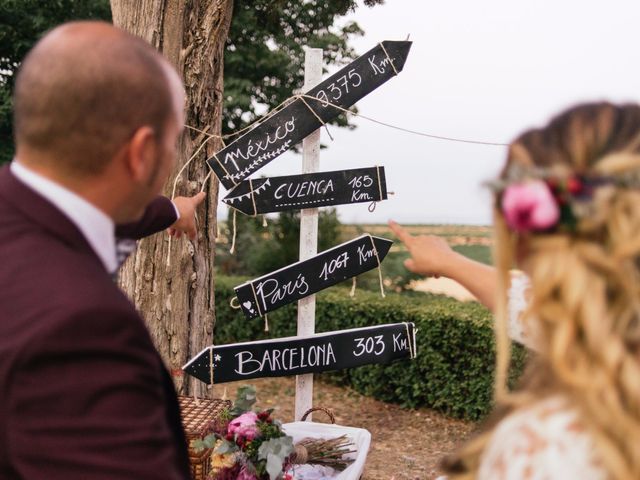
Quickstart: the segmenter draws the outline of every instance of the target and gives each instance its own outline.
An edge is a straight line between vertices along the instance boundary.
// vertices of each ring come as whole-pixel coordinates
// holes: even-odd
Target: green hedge
[[[322,332],[398,322],[414,322],[417,329],[417,358],[412,361],[400,360],[387,365],[373,365],[322,374],[323,379],[350,386],[360,393],[407,407],[427,406],[454,417],[475,420],[482,418],[490,410],[495,355],[491,313],[477,303],[463,303],[444,296],[405,293],[401,294],[390,293],[383,299],[375,292],[357,291],[355,298],[350,298],[346,288],[334,287],[317,295],[316,318],[316,332]],[[215,343],[220,344],[296,335],[296,304],[288,305],[268,314],[270,331],[265,333],[262,319],[246,320],[240,310],[233,310],[228,303],[234,295],[233,287],[242,283],[244,279],[218,276],[216,288],[216,312]],[[524,350],[514,345],[514,373],[520,373],[524,361]]]

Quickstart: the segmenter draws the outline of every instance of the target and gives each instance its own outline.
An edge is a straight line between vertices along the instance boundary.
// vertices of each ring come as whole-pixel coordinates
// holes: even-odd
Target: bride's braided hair
[[[605,182],[590,195],[589,215],[578,220],[571,230],[555,229],[543,232],[515,233],[506,221],[500,195],[496,195],[495,214],[495,257],[499,275],[499,298],[496,316],[497,362],[495,397],[501,413],[495,415],[487,429],[447,462],[451,479],[474,478],[483,452],[500,417],[554,394],[561,393],[579,413],[582,425],[596,442],[598,458],[613,480],[640,479],[640,187],[614,182]],[[557,175],[614,178],[640,173],[640,106],[599,103],[578,106],[554,118],[547,127],[526,132],[512,143],[501,179],[506,180],[514,168],[521,170],[552,169]],[[517,262],[529,273],[531,281],[530,304],[524,315],[524,322],[534,334],[540,353],[531,355],[530,367],[517,391],[508,392],[506,381],[511,346],[506,332],[509,271]]]

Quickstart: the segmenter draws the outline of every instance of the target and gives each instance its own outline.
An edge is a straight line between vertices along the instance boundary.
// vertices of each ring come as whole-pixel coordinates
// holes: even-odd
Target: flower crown
[[[561,231],[576,232],[579,220],[591,216],[594,210],[592,200],[597,189],[606,186],[634,189],[640,189],[640,171],[635,171],[617,175],[604,176],[575,174],[559,175],[557,170],[537,168],[533,169],[515,165],[510,168],[506,178],[490,182],[488,185],[496,195],[499,208],[503,214],[509,228],[517,233],[534,232],[554,232]]]

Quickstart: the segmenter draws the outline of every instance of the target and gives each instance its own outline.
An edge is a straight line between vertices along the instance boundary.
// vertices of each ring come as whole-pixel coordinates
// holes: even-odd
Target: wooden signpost
[[[342,108],[348,108],[402,70],[411,45],[410,41],[384,41],[308,91],[306,95],[313,98],[300,97],[293,100],[276,113],[211,157],[207,161],[225,188],[230,189],[280,155],[298,143],[312,132],[342,112],[329,104],[337,105]]]
[[[388,252],[393,242],[386,239],[369,235],[364,235],[327,250],[307,260],[298,262],[238,286],[234,288],[241,308],[247,319],[263,316],[268,312],[322,290],[337,283],[372,269],[378,267]]]
[[[253,378],[286,376],[350,368],[370,364],[384,364],[400,358],[414,358],[417,352],[414,323],[398,323],[317,334],[310,337],[293,337],[270,340],[213,346],[204,349],[183,367],[184,372],[195,377],[208,384],[244,380]]]
[[[387,199],[387,191],[384,167],[369,167],[356,169],[274,177],[243,181],[223,198],[224,203],[248,215],[253,215],[297,209],[366,202],[375,202]]]

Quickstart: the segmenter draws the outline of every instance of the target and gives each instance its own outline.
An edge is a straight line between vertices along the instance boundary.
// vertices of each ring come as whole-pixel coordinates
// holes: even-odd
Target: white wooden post
[[[318,218],[318,208],[301,210],[300,231],[300,241],[299,260],[303,261],[317,254]],[[296,375],[295,420],[299,421],[303,414],[313,405],[313,374]],[[322,81],[323,49],[310,48],[305,51],[305,68],[304,91],[308,91]],[[315,333],[315,294],[298,301],[297,336],[308,336]],[[302,173],[311,173],[319,171],[320,133],[319,128],[303,140],[303,162]]]

